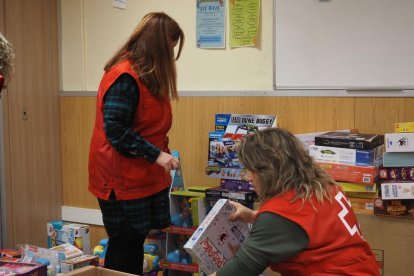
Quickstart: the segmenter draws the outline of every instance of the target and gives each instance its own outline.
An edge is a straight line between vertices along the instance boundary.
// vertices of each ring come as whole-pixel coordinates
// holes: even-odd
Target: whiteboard
[[[331,89],[391,89],[414,89],[414,0],[274,0],[274,85],[276,89],[324,88]]]

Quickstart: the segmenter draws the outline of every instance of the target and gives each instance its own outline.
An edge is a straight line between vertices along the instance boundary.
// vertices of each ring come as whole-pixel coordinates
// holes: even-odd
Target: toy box
[[[219,131],[221,132],[209,132],[209,141],[208,162],[208,166],[228,167],[235,168],[242,168],[243,166],[239,161],[237,151],[236,152],[237,145],[240,141],[244,135],[237,134],[233,134],[230,138],[225,132]]]
[[[61,273],[65,273],[84,267],[89,265],[98,266],[99,262],[99,258],[98,256],[90,255],[83,255],[81,256],[62,261],[60,264],[61,266]]]
[[[400,217],[410,218],[414,218],[414,200],[384,200],[381,198],[376,198],[374,201],[374,214],[377,215],[395,216]]]
[[[381,167],[383,168],[379,168],[378,178],[381,180],[395,180],[414,181],[414,167]]]
[[[352,149],[346,148],[330,147],[314,145],[309,147],[309,153],[316,161],[325,162],[342,163],[361,166],[380,166],[382,163],[382,155],[384,151],[384,145],[378,147],[373,149],[367,150]]]
[[[414,182],[387,182],[389,181],[381,183],[381,197],[383,200],[398,199],[414,199]]]
[[[254,187],[250,181],[241,180],[237,180],[229,179],[222,178],[220,181],[220,187],[226,189],[232,190],[249,191],[254,191]]]
[[[253,204],[255,200],[257,195],[256,192],[252,191],[232,190],[219,187],[211,187],[213,188],[208,188],[206,191],[206,199],[209,200],[228,199],[239,202],[245,205],[249,205]]]
[[[227,133],[240,134],[248,134],[261,129],[278,126],[277,116],[273,115],[260,115],[238,114],[215,114],[215,131],[222,131]]]
[[[414,132],[414,122],[402,122],[400,123],[395,123],[394,128],[396,133],[410,132]]]
[[[90,241],[89,226],[84,224],[80,224],[67,222],[60,220],[55,220],[47,222],[48,244],[49,248],[65,243],[69,243],[75,246],[80,249],[86,254],[90,254]]]
[[[215,178],[222,178],[236,180],[247,180],[247,169],[241,168],[230,168],[215,166],[207,166],[206,169],[206,174],[208,177]]]
[[[349,202],[351,203],[352,209],[356,212],[360,213],[373,214],[374,210],[374,199],[372,198],[362,198],[348,197]]]
[[[83,253],[80,249],[69,243],[65,243],[54,247],[52,247],[49,249],[55,251],[58,253],[59,259],[60,260],[65,260],[81,256]]]
[[[320,132],[308,133],[295,134],[296,138],[298,138],[303,144],[307,150],[309,150],[309,146],[314,145],[315,145],[315,137],[323,134],[327,132],[325,130],[324,132]],[[358,132],[357,129],[345,129],[343,130],[337,130],[336,132],[352,133],[356,133]]]
[[[386,167],[414,167],[414,152],[384,152],[383,155],[383,166]]]
[[[184,246],[184,249],[191,255],[193,259],[197,261],[202,271],[209,275],[225,265],[235,254],[248,235],[249,233],[249,225],[240,221],[229,221],[228,216],[235,210],[226,199],[220,199],[217,202],[209,213],[197,229]]]
[[[0,271],[0,275],[26,276],[40,276],[47,275],[47,269],[46,265],[43,265],[31,263],[12,262],[4,261],[0,261],[0,266],[4,271]],[[9,272],[11,274],[6,274]]]
[[[357,183],[347,182],[337,181],[337,182],[342,188],[345,192],[368,192],[373,193],[377,192],[377,188],[376,185],[366,185]]]
[[[170,204],[171,220],[172,226],[188,228],[191,228],[196,225],[203,220],[206,215],[207,211],[207,205],[204,199],[204,195],[198,192],[182,191],[175,191],[170,193]]]
[[[170,192],[175,191],[184,190],[184,182],[181,165],[179,168],[175,170],[171,170],[170,173],[172,181],[170,188]],[[179,160],[180,160],[180,156],[178,151],[174,150],[172,152],[171,150],[171,155]]]
[[[334,132],[329,132],[319,135],[315,137],[315,145],[323,146],[344,148],[355,149],[368,150],[376,148],[384,144],[384,135],[378,134],[351,133],[340,132],[338,131],[332,131]]]
[[[335,181],[340,181],[369,184],[374,184],[378,174],[378,167],[372,166],[357,166],[353,165],[336,163],[324,162],[318,162],[319,166],[327,172]]]
[[[385,136],[385,151],[388,152],[414,152],[414,132],[410,133],[386,133]]]

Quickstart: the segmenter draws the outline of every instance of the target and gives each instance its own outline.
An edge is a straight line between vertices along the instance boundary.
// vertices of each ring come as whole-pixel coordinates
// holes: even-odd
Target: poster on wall
[[[226,0],[197,0],[196,5],[197,5],[196,20],[196,38],[197,48],[225,48],[225,4]]]
[[[246,47],[257,46],[257,35],[259,26],[260,4],[260,0],[229,0],[230,35],[229,43],[231,47]]]

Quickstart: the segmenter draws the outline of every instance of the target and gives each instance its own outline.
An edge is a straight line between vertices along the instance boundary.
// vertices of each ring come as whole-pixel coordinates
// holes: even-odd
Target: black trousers
[[[104,267],[110,269],[128,273],[133,274],[142,275],[143,265],[143,260],[144,254],[143,245],[147,235],[143,235],[129,225],[127,223],[122,229],[120,233],[114,237],[109,237],[108,242],[107,251],[105,257]]]

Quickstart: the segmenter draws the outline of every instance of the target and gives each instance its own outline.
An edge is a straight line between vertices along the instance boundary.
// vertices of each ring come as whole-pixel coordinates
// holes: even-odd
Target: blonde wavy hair
[[[270,128],[258,131],[251,135],[246,136],[238,146],[238,155],[240,160],[248,170],[255,173],[260,184],[261,190],[258,200],[261,203],[275,196],[280,195],[292,190],[295,192],[296,196],[293,200],[311,201],[313,195],[319,203],[326,199],[332,202],[332,188],[338,184],[326,173],[319,166],[308,153],[301,141],[288,131],[282,128]]]
[[[14,56],[11,44],[7,40],[1,32],[0,35],[0,74],[4,77],[6,84],[7,84],[10,78],[11,74],[13,70],[13,62]]]

